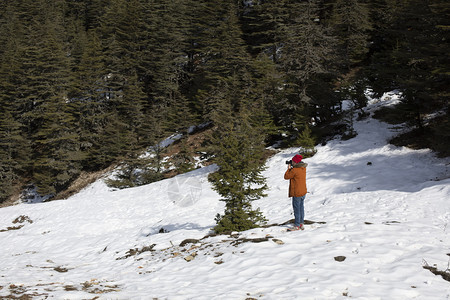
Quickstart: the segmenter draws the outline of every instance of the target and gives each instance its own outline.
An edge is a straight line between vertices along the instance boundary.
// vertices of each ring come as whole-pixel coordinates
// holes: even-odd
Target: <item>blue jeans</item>
[[[294,213],[295,220],[294,224],[295,226],[299,226],[304,223],[304,202],[305,196],[301,196],[303,197],[292,197],[292,201]]]

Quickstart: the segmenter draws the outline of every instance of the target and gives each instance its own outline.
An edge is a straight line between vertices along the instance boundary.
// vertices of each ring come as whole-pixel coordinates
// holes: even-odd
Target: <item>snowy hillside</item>
[[[307,172],[308,193],[305,202],[305,217],[309,221],[305,231],[286,232],[287,225],[275,225],[230,235],[210,236],[216,214],[223,212],[224,205],[207,181],[207,174],[215,169],[211,166],[146,186],[111,192],[100,180],[67,200],[36,204],[24,204],[0,209],[0,298],[17,297],[24,294],[37,299],[346,299],[450,299],[450,283],[429,270],[444,271],[450,266],[450,159],[438,159],[428,150],[415,151],[388,145],[385,141],[394,133],[390,125],[369,119],[354,124],[359,136],[347,141],[334,140],[318,148],[318,153],[306,161],[309,165]],[[288,182],[284,180],[285,162],[295,154],[297,149],[287,149],[268,160],[265,173],[270,189],[267,197],[256,202],[271,224],[282,224],[293,218],[290,200],[287,196]],[[371,102],[367,110],[372,111],[381,105],[388,105],[396,99],[382,100]]]

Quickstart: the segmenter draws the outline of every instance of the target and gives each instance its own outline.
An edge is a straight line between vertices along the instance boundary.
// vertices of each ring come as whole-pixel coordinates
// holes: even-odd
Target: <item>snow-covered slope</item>
[[[38,299],[248,299],[381,299],[450,299],[450,283],[422,266],[429,266],[445,272],[450,259],[450,196],[449,159],[438,159],[428,150],[415,151],[390,145],[385,142],[394,133],[389,125],[370,119],[354,123],[359,136],[348,141],[332,140],[325,146],[319,146],[316,156],[306,160],[308,164],[307,182],[309,191],[305,203],[306,219],[310,221],[305,231],[286,232],[286,225],[272,226],[229,235],[209,236],[216,214],[223,212],[224,205],[207,181],[207,174],[215,169],[211,166],[146,186],[110,192],[100,180],[67,200],[36,204],[24,204],[0,209],[0,299],[26,294]],[[284,162],[295,154],[298,149],[287,149],[267,161],[268,197],[253,203],[260,208],[271,224],[280,224],[293,218],[290,200],[287,196],[288,182],[283,179],[286,166]],[[369,112],[380,105],[387,105],[388,101],[375,101],[368,108]]]

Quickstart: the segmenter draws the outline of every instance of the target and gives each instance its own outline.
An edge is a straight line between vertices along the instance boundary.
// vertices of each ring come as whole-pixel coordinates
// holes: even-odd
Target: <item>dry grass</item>
[[[19,201],[22,190],[21,191],[21,187],[24,185],[21,183],[17,184],[13,187],[13,194],[6,201],[2,202],[0,202],[0,208],[10,206],[12,206],[20,203]]]
[[[73,181],[71,185],[65,190],[57,194],[54,199],[66,199],[71,196],[77,193],[90,184],[94,182],[102,177],[106,174],[111,171],[115,168],[115,164],[111,166],[102,170],[94,172],[81,172],[81,173],[75,181]]]

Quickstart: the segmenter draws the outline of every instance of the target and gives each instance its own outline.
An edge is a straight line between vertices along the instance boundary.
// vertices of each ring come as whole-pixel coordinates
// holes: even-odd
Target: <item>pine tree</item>
[[[73,111],[68,96],[68,86],[70,79],[69,59],[67,53],[64,24],[65,19],[64,1],[55,1],[51,3],[24,1],[17,9],[17,15],[24,25],[23,35],[19,42],[20,64],[18,80],[15,84],[15,101],[17,105],[14,114],[22,124],[27,138],[32,140],[33,153],[31,157],[32,163],[30,170],[32,179],[41,193],[53,193],[68,184],[80,171],[78,151],[79,145],[73,121]]]
[[[25,24],[19,19],[16,6],[8,2],[2,2],[2,10],[0,14],[0,203],[8,199],[15,187],[21,183],[21,176],[25,176],[31,163],[30,156],[31,151],[30,142],[26,140],[23,124],[19,122],[22,112],[19,99],[21,94],[20,84],[22,81],[22,59],[24,52],[22,43],[25,32]]]
[[[143,130],[145,135],[145,139],[148,143],[146,146],[146,148],[149,153],[149,157],[147,166],[148,174],[143,176],[149,177],[149,180],[153,180],[153,178],[161,178],[163,170],[163,156],[164,148],[161,143],[166,136],[169,131],[167,127],[168,126],[163,117],[167,111],[165,106],[159,105],[154,105],[152,108],[151,113],[147,115],[144,123]]]
[[[224,103],[225,107],[219,110],[222,114],[221,120],[216,121],[217,127],[211,140],[213,145],[214,161],[219,167],[219,170],[211,174],[209,179],[213,184],[213,188],[222,196],[221,200],[225,202],[225,211],[223,215],[216,215],[217,226],[215,228],[215,232],[234,231],[241,231],[256,227],[259,224],[265,221],[265,219],[260,211],[252,208],[251,202],[265,196],[264,191],[267,187],[265,183],[265,179],[261,174],[263,167],[261,158],[264,152],[264,145],[255,133],[254,127],[250,125],[248,118],[244,113],[238,117],[232,114],[230,105]]]
[[[111,1],[109,0],[86,0],[88,1],[84,1],[84,21],[85,27],[87,30],[91,29],[95,29],[99,27],[100,27],[101,19]]]
[[[185,173],[191,171],[195,168],[195,161],[193,157],[193,150],[189,149],[188,142],[189,135],[183,138],[182,138],[180,142],[179,141],[180,147],[180,148],[179,152],[174,155],[172,159],[174,165],[178,173]]]
[[[370,20],[368,5],[359,0],[337,0],[334,4],[330,22],[334,30],[339,42],[338,44],[339,48],[342,53],[340,56],[340,63],[343,67],[348,69],[353,65],[360,62],[365,59],[369,49],[369,32],[372,28]]]
[[[69,96],[76,108],[77,114],[78,133],[80,138],[81,150],[87,155],[83,163],[84,167],[89,170],[95,170],[99,168],[104,168],[113,162],[120,156],[124,154],[121,147],[122,139],[118,139],[122,133],[119,128],[125,128],[124,124],[119,122],[115,109],[112,104],[110,92],[108,88],[108,83],[109,77],[105,70],[105,58],[102,50],[101,41],[96,31],[90,30],[87,32],[82,31],[78,37],[80,52],[78,63],[74,62],[72,66],[73,71],[75,75],[72,84]],[[118,124],[118,128],[113,128]]]
[[[296,145],[297,145],[301,147],[301,151],[300,152],[301,154],[304,158],[311,157],[316,153],[315,145],[316,145],[314,138],[312,136],[312,132],[309,126],[307,124],[299,135],[298,140],[297,138]]]
[[[252,115],[260,117],[250,100],[252,82],[249,70],[249,56],[245,48],[245,44],[241,38],[242,34],[239,25],[236,6],[226,1],[218,1],[214,13],[222,14],[220,19],[216,20],[219,26],[210,29],[211,39],[208,43],[209,53],[207,62],[204,66],[204,79],[208,84],[201,95],[204,105],[206,118],[212,121],[214,125],[209,151],[214,157],[213,161],[220,167],[218,171],[210,175],[209,180],[213,183],[213,187],[221,196],[226,205],[224,214],[216,217],[217,225],[214,229],[218,232],[249,229],[264,221],[261,211],[252,208],[251,202],[264,196],[265,184],[265,179],[261,174],[263,169],[262,160],[264,153],[264,145],[265,135],[262,129],[261,120],[256,117],[252,120]]]
[[[444,4],[440,1],[433,2],[415,1],[387,1],[382,8],[389,12],[388,17],[389,22],[384,27],[379,26],[384,34],[383,43],[375,49],[369,72],[372,86],[378,95],[387,90],[398,89],[404,93],[401,108],[414,127],[423,128],[424,124],[423,117],[428,113],[446,105],[445,97],[443,93],[445,83],[448,83],[447,63],[448,59],[446,54],[449,43],[443,43],[447,36],[444,18],[443,16],[448,12],[448,4]]]
[[[21,128],[21,124],[15,120],[5,104],[0,101],[0,203],[8,199],[11,195],[15,186],[17,186],[20,177],[24,172],[26,168],[26,163],[28,163],[28,156],[29,145],[22,135]]]
[[[278,64],[281,52],[285,42],[283,38],[286,30],[286,20],[288,20],[290,11],[289,6],[289,0],[267,0],[263,1],[255,1],[243,2],[240,16],[245,40],[250,50],[250,53],[255,57],[264,52],[274,63]]]
[[[316,122],[329,122],[334,108],[339,101],[333,94],[333,82],[335,78],[333,71],[334,50],[336,41],[327,27],[322,23],[319,0],[299,1],[289,1],[285,8],[286,14],[282,30],[282,38],[285,44],[281,51],[280,63],[284,70],[286,83],[284,87],[286,97],[283,110],[283,125],[287,130],[296,135],[299,127],[301,128],[310,122],[311,118],[315,118]]]
[[[108,160],[124,157],[137,149],[139,127],[142,126],[145,96],[138,74],[138,59],[141,47],[139,30],[142,20],[140,1],[112,0],[101,20],[100,36],[103,43],[103,64],[105,68],[101,82],[102,88],[103,111],[101,115],[103,123],[98,141],[98,154]]]
[[[334,41],[331,36],[321,24],[319,14],[319,9],[317,1],[311,0],[306,2],[292,3],[287,7],[290,11],[289,19],[286,22],[286,32],[284,38],[286,45],[283,50],[283,64],[290,84],[294,85],[299,94],[299,102],[308,103],[311,98],[308,94],[308,87],[316,75],[321,74],[328,73],[327,67],[327,63],[332,57],[332,50],[334,46]]]
[[[147,3],[148,16],[146,20],[144,31],[146,32],[144,39],[145,47],[141,58],[140,67],[144,75],[145,90],[147,93],[151,102],[165,106],[167,110],[166,114],[161,116],[173,131],[185,131],[188,127],[192,125],[193,120],[191,110],[191,106],[186,95],[184,95],[183,86],[187,80],[187,70],[188,60],[186,52],[187,44],[187,35],[190,20],[186,18],[188,1],[184,0],[174,0],[172,1],[155,1]]]
[[[34,141],[34,152],[33,177],[40,193],[54,193],[59,188],[66,186],[80,171],[79,162],[82,158],[79,151],[79,143],[76,131],[73,107],[68,98],[68,84],[70,80],[66,74],[70,74],[69,65],[64,55],[64,51],[61,47],[62,42],[54,37],[51,31],[36,53],[37,62],[43,65],[32,66],[37,72],[41,72],[41,76],[46,76],[39,79],[37,88],[42,96],[37,100],[41,103],[35,108],[32,117],[35,128],[33,128],[32,137]]]

